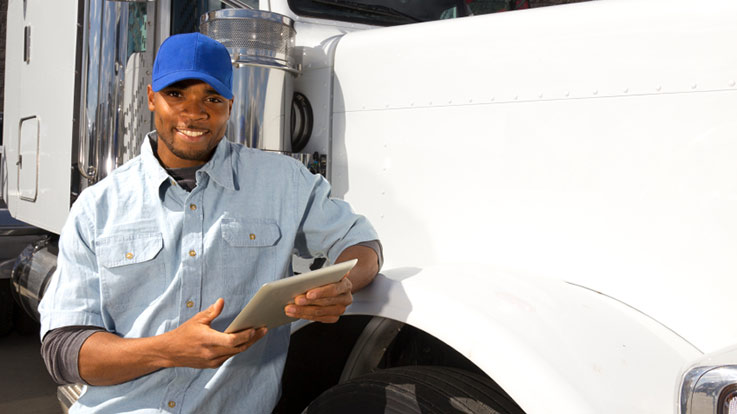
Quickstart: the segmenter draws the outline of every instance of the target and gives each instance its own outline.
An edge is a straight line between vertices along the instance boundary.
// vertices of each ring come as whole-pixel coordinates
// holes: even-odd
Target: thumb
[[[213,320],[219,316],[224,306],[224,299],[220,298],[201,313],[201,322],[209,324]]]

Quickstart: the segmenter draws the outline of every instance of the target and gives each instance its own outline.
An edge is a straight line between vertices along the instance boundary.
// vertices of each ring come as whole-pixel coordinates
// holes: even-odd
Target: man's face
[[[159,139],[157,154],[164,165],[169,168],[180,168],[201,165],[207,162],[213,154],[215,148],[225,133],[232,106],[233,100],[226,99],[207,83],[199,80],[192,79],[178,82],[155,92],[148,85],[148,105],[150,110],[154,112],[154,119]]]

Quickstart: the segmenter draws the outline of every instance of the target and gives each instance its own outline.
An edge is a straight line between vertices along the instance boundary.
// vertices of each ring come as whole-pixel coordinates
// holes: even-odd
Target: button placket
[[[185,250],[186,259],[183,264],[181,296],[183,298],[181,322],[188,320],[197,309],[202,300],[201,291],[202,269],[204,265],[201,255],[203,251],[203,228],[202,188],[196,187],[188,195],[183,203],[184,218],[182,246]]]

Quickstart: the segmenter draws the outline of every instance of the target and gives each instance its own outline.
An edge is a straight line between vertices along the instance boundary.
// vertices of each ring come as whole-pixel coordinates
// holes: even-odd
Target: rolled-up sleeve
[[[94,228],[91,221],[85,213],[81,196],[73,207],[61,233],[59,243],[59,252],[56,269],[49,284],[48,288],[39,306],[39,310],[41,317],[41,339],[50,330],[61,327],[75,325],[104,326],[100,311],[99,273],[93,244],[94,234]]]
[[[378,239],[377,233],[365,217],[354,213],[348,203],[342,200],[330,197],[331,189],[330,185],[322,176],[311,173],[304,167],[295,169],[295,178],[298,186],[296,207],[300,209],[297,213],[301,219],[298,230],[295,245],[298,254],[303,257],[325,256],[332,264],[344,249],[360,243]]]

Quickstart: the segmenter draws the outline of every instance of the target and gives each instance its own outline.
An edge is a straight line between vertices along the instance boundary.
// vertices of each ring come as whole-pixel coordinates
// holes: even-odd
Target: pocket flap
[[[99,264],[105,267],[110,268],[131,264],[140,263],[153,259],[161,250],[163,246],[163,238],[161,233],[149,232],[142,233],[129,233],[103,237],[97,240],[96,245],[96,251]]]
[[[279,226],[275,222],[254,220],[242,219],[224,218],[221,223],[221,230],[223,239],[231,246],[246,247],[266,247],[275,245],[281,237]]]

